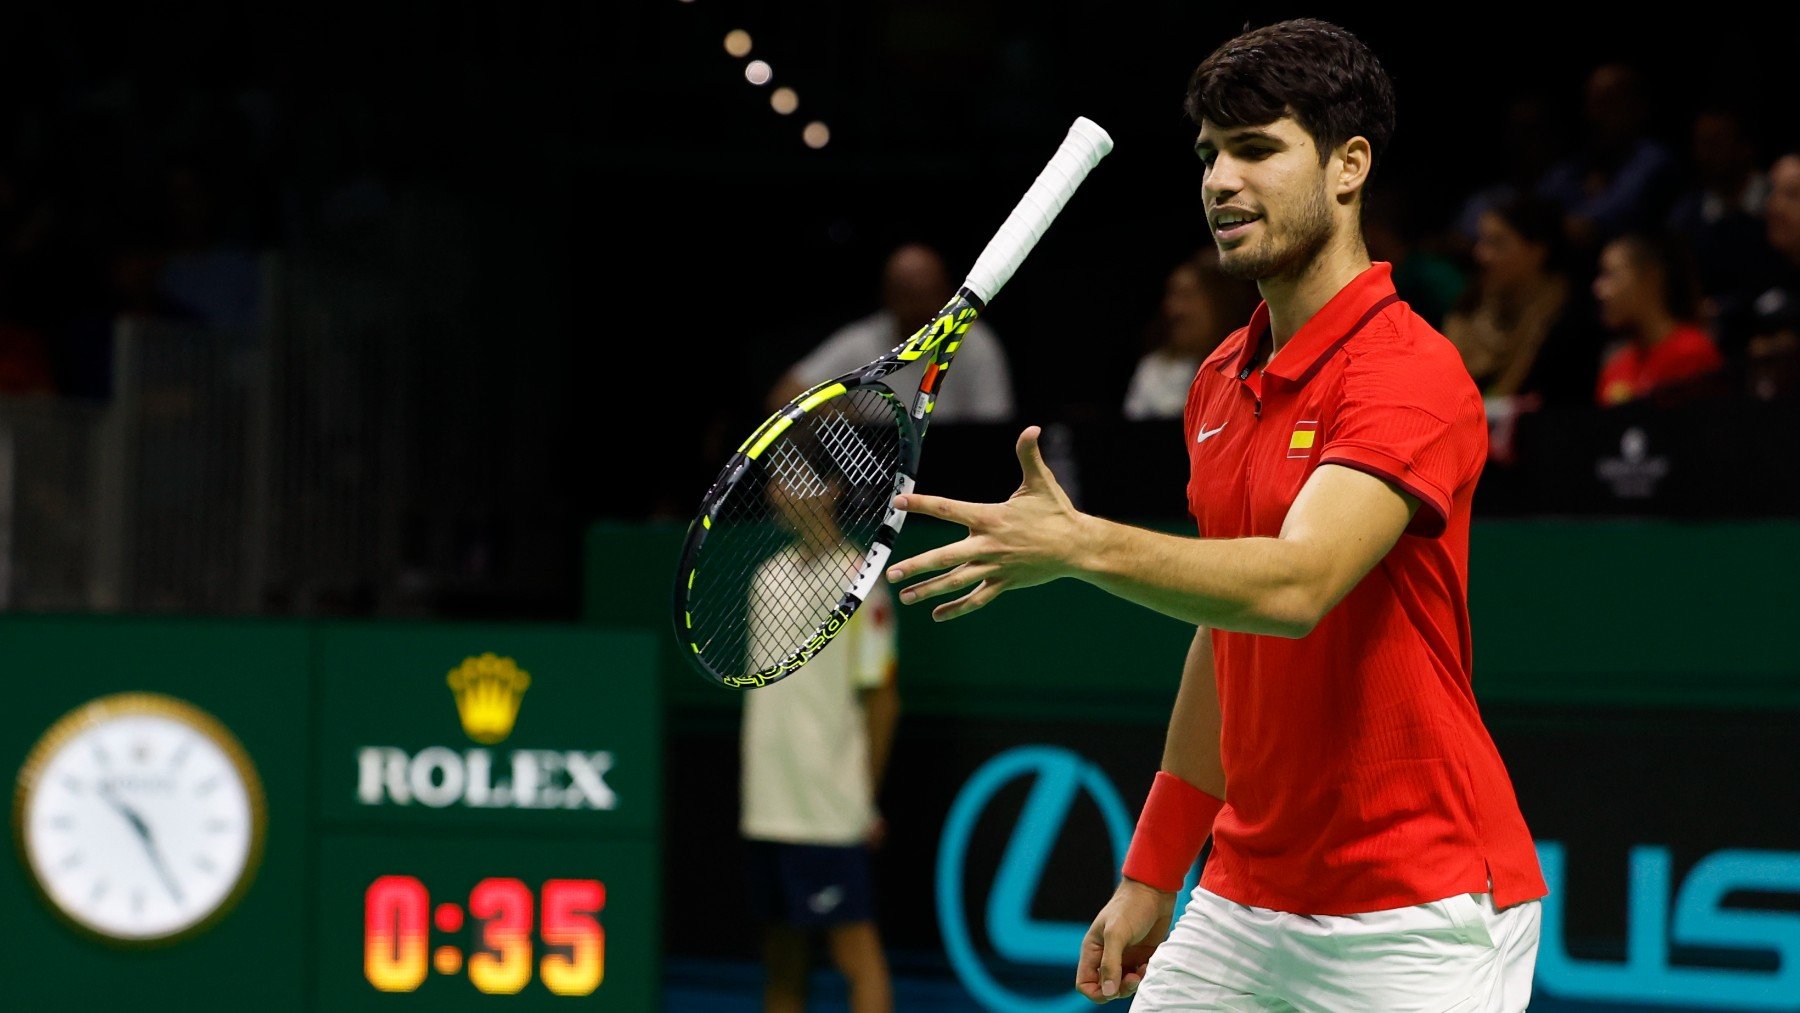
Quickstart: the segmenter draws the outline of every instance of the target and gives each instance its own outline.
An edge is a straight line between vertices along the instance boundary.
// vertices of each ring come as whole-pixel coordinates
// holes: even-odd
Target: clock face
[[[260,782],[235,738],[211,716],[173,698],[136,693],[101,698],[63,718],[37,744],[20,777],[17,817],[23,854],[42,891],[56,908],[80,926],[114,940],[136,942],[162,941],[195,929],[225,909],[245,888],[261,849],[264,813]]]

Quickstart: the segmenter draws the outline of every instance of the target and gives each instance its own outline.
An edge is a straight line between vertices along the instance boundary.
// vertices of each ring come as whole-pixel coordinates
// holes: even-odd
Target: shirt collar
[[[1265,374],[1291,381],[1305,381],[1322,361],[1358,331],[1383,308],[1398,299],[1391,279],[1392,263],[1377,261],[1347,284],[1304,324],[1281,348],[1265,370]],[[1219,371],[1241,376],[1250,367],[1269,326],[1269,311],[1265,301],[1256,307],[1238,353],[1220,362]]]

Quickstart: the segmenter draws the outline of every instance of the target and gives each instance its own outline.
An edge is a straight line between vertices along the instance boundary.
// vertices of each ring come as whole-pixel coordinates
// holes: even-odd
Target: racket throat
[[[887,511],[858,573],[845,589],[845,593],[855,598],[859,603],[866,600],[884,571],[907,515],[905,511],[892,505],[892,498],[910,493],[916,485],[912,476],[902,473],[897,476]]]

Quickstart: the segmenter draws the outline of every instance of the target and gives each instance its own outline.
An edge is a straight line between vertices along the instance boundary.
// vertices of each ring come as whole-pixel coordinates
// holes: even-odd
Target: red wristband
[[[1211,831],[1215,819],[1225,803],[1167,771],[1158,771],[1140,816],[1122,870],[1124,876],[1169,893],[1179,890]]]

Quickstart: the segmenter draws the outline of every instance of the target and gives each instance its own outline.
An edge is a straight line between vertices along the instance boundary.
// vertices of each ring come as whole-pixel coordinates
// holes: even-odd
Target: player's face
[[[1207,219],[1219,251],[1221,270],[1233,277],[1253,280],[1296,274],[1328,243],[1334,228],[1327,188],[1328,165],[1322,167],[1314,139],[1290,116],[1267,124],[1226,128],[1204,121],[1195,148],[1204,165],[1203,196]]]

